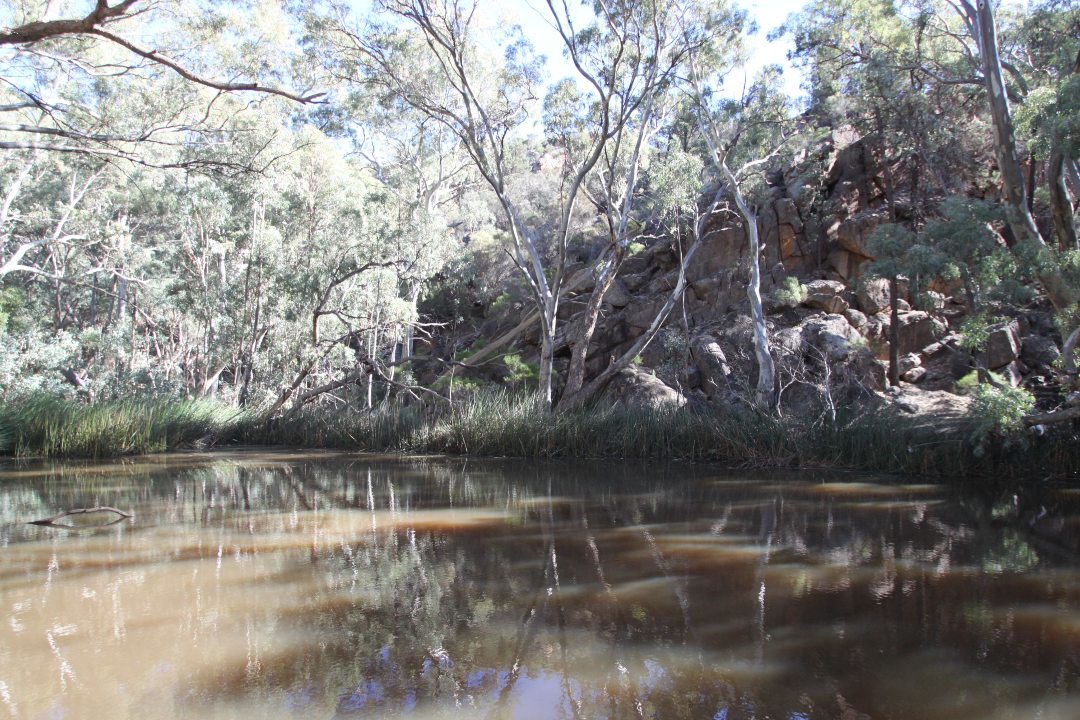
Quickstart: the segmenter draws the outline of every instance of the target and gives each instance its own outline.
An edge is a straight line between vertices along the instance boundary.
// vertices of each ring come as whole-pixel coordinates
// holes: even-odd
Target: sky
[[[764,66],[771,63],[783,65],[786,92],[793,97],[801,95],[800,85],[802,75],[788,64],[787,54],[791,46],[789,37],[770,42],[766,38],[769,33],[783,23],[788,15],[801,9],[809,0],[767,0],[763,2],[748,0],[736,0],[737,5],[748,11],[758,27],[757,33],[750,38],[750,58],[744,73],[732,73],[726,89],[734,95],[739,95],[747,75],[751,77]],[[524,33],[538,51],[547,57],[551,81],[574,75],[574,69],[563,56],[563,42],[550,24],[550,16],[544,0],[488,0],[502,19],[521,26]],[[578,5],[572,1],[567,3],[573,8]]]

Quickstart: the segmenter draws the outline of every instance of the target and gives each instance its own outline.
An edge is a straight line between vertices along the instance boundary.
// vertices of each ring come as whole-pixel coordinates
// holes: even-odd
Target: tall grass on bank
[[[64,457],[98,457],[232,443],[421,454],[465,454],[475,456],[534,458],[628,458],[718,462],[729,466],[838,468],[939,477],[1075,477],[1080,470],[1080,442],[1068,431],[1017,443],[989,443],[990,452],[975,450],[969,425],[883,411],[849,412],[829,421],[818,414],[778,417],[743,407],[645,410],[596,406],[552,414],[534,397],[498,392],[477,394],[467,401],[425,413],[415,407],[390,403],[374,410],[306,408],[274,422],[262,423],[256,413],[240,413],[207,401],[126,401],[89,406],[46,398],[0,408],[0,454]]]
[[[0,407],[0,454],[53,457],[99,457],[151,453],[198,445],[230,434],[239,421],[237,412],[214,402],[199,400],[127,400],[97,403],[89,405],[46,396],[35,396]]]
[[[260,421],[257,414],[246,415],[230,429],[230,435],[222,440],[251,445],[284,445],[293,447],[354,450],[368,452],[398,452],[426,421],[418,409],[394,403],[378,405],[373,409],[329,409],[310,406],[283,418],[264,423]]]

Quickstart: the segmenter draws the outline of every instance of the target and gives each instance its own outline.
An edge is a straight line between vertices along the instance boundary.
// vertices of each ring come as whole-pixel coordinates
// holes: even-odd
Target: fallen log
[[[1031,414],[1024,417],[1023,421],[1026,426],[1030,426],[1050,424],[1072,420],[1080,418],[1080,405],[1072,405],[1062,409],[1044,413]]]

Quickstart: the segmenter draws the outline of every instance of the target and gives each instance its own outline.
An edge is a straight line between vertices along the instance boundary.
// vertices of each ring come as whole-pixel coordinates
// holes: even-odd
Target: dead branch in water
[[[40,520],[31,521],[27,524],[63,528],[73,529],[77,526],[56,523],[57,521],[69,516],[103,512],[112,512],[119,516],[114,520],[99,527],[104,527],[115,524],[134,517],[134,515],[120,510],[116,508],[105,506],[88,508],[80,508],[64,511],[52,517]]]

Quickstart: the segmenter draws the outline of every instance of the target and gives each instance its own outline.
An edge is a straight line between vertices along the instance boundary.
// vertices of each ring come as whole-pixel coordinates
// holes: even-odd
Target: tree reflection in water
[[[7,465],[0,469],[0,602],[10,621],[0,629],[0,707],[15,717],[185,717],[778,718],[916,718],[1077,717],[1080,713],[1078,495],[1069,489],[965,489],[796,475],[739,475],[702,467],[413,460],[320,454],[233,453],[174,456],[103,465]],[[137,519],[114,528],[65,531],[24,524],[67,508],[100,505],[133,508]]]

